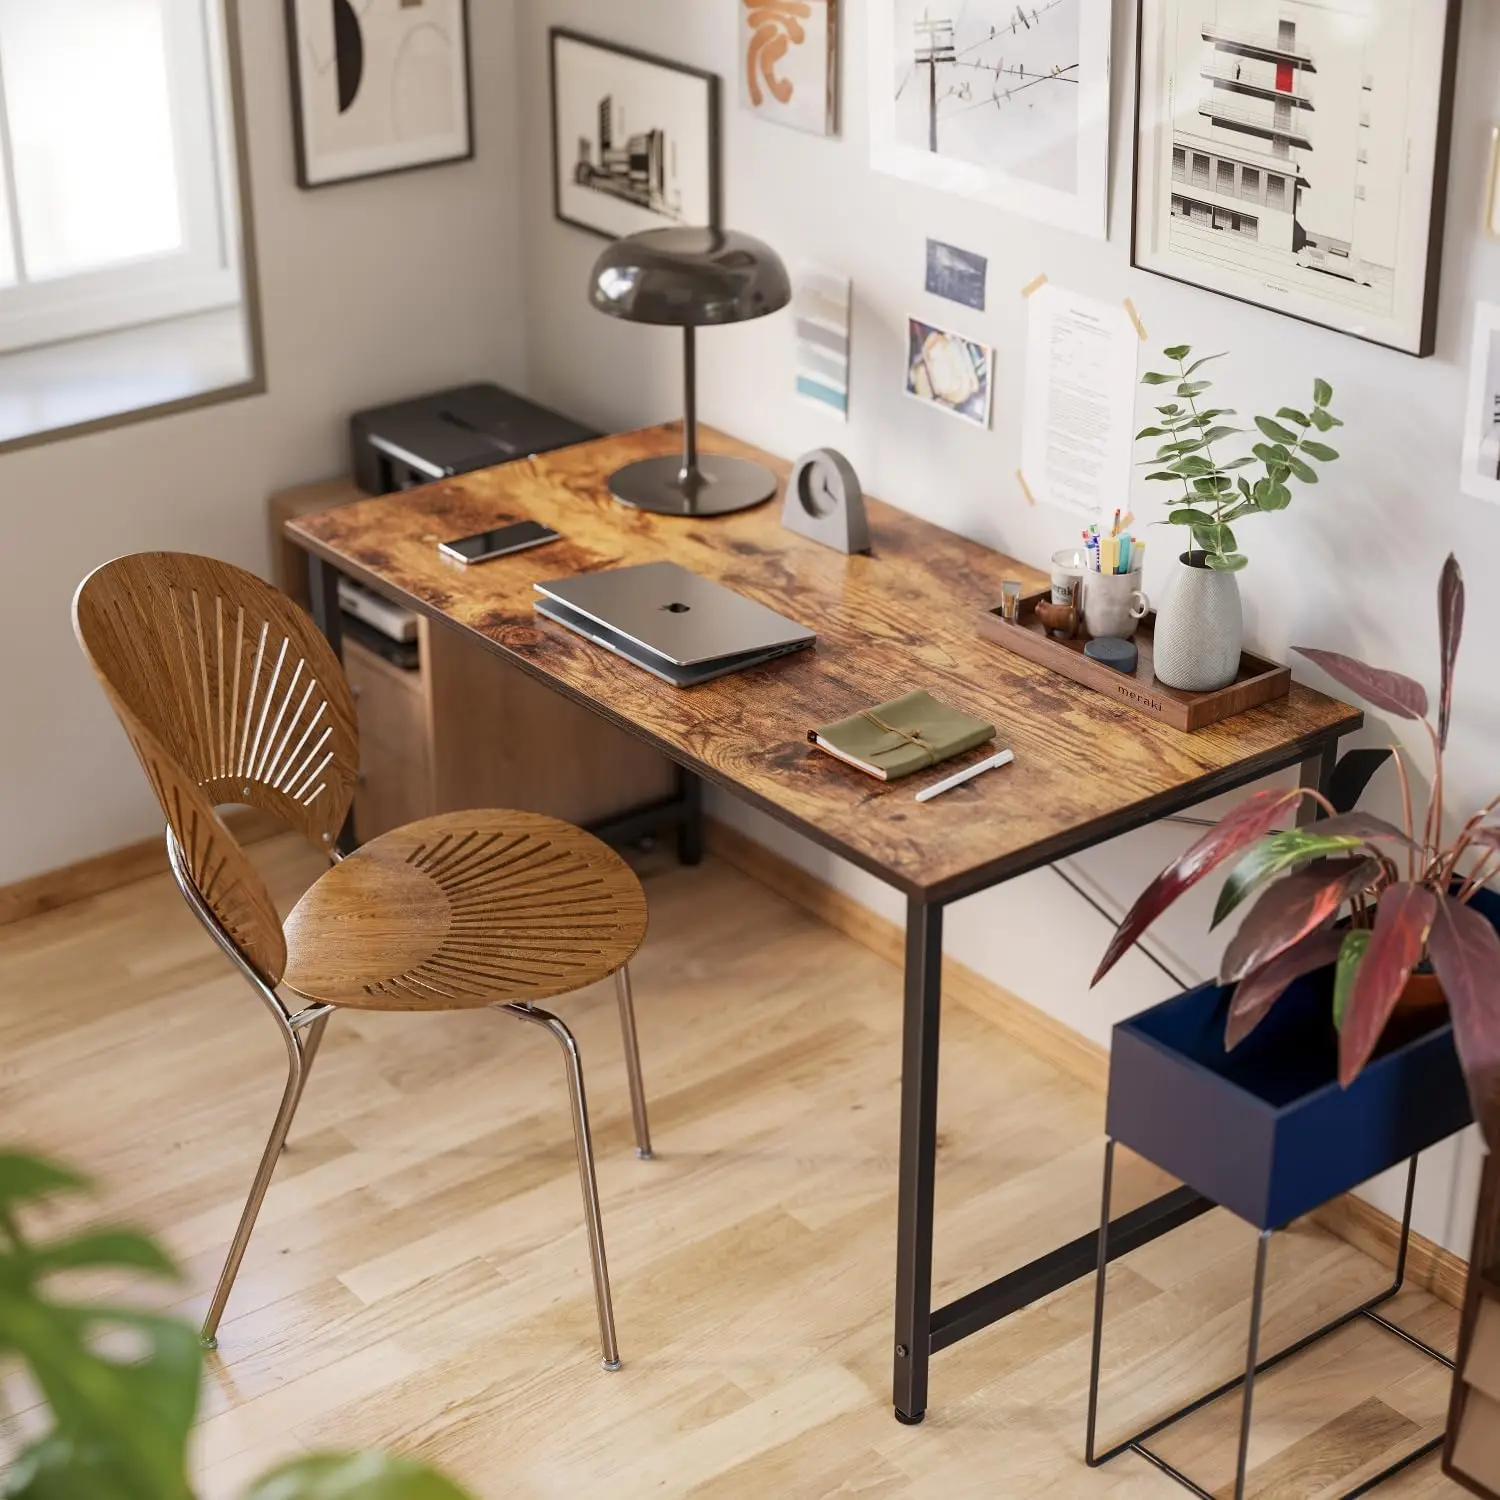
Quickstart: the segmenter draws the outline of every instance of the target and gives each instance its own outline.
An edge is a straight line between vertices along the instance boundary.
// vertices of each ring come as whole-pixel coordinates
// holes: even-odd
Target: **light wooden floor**
[[[591,1095],[624,1371],[601,1373],[561,1071],[550,1039],[495,1016],[336,1016],[211,1359],[197,1454],[205,1500],[227,1500],[261,1465],[302,1448],[380,1444],[429,1456],[487,1497],[584,1496],[1178,1497],[1184,1493],[1134,1455],[1092,1473],[1081,1462],[1092,1284],[1084,1282],[935,1358],[929,1420],[914,1430],[893,1422],[888,1397],[899,1055],[899,975],[875,957],[721,864],[660,869],[648,878],[653,927],[635,975],[658,1161],[634,1159],[611,992],[606,985],[557,1005],[579,1033]],[[279,1037],[162,877],[0,930],[0,1133],[83,1164],[106,1184],[103,1208],[161,1231],[187,1267],[183,1312],[202,1310],[278,1095],[283,1066]],[[945,1014],[936,1281],[945,1299],[1094,1224],[1101,1157],[1101,1101],[960,1007]],[[1447,1381],[1391,1336],[1363,1324],[1283,1368],[1261,1384],[1252,1494],[1286,1500],[1335,1495],[1441,1421]],[[1218,1213],[1124,1261],[1112,1275],[1105,1429],[1121,1433],[1240,1368],[1253,1236]],[[1386,1273],[1341,1243],[1309,1229],[1278,1241],[1265,1347],[1275,1347],[1382,1284]],[[1159,1443],[1163,1452],[1220,1491],[1232,1475],[1232,1411],[1214,1407]],[[257,846],[280,899],[290,900],[320,865],[290,839]],[[1406,1294],[1395,1315],[1433,1340],[1450,1340],[1454,1316],[1422,1294]],[[1382,1496],[1455,1496],[1430,1458]],[[1139,1200],[1158,1184],[1129,1163],[1116,1204]]]

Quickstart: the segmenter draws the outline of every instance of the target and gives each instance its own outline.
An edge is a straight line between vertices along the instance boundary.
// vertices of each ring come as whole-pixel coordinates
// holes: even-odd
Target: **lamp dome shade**
[[[764,242],[743,233],[699,228],[650,229],[615,241],[597,260],[591,276],[590,298],[594,307],[611,315],[636,322],[684,327],[737,323],[780,311],[792,298],[788,272],[778,254]]]

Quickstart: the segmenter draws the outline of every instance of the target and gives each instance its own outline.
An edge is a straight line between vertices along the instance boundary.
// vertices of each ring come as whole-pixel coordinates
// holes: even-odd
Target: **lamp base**
[[[643,460],[626,466],[610,476],[609,488],[616,499],[635,508],[656,513],[695,516],[723,515],[764,503],[776,493],[779,483],[772,471],[750,460],[718,455],[705,455],[699,458],[697,475],[684,479],[682,456],[676,455]]]

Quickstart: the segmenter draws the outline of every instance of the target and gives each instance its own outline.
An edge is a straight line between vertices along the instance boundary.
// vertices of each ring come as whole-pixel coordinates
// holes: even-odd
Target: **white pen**
[[[915,801],[925,802],[970,780],[991,769],[1002,767],[1012,762],[1014,758],[1013,750],[1007,749],[970,767],[916,794]]]

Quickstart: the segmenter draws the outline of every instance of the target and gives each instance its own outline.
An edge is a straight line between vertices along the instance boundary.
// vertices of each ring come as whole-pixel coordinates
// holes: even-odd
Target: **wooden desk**
[[[845,557],[783,530],[777,502],[724,518],[667,517],[629,510],[608,496],[607,475],[625,462],[678,449],[676,424],[611,438],[288,522],[285,534],[312,555],[311,597],[326,629],[333,570],[344,571],[395,601],[470,630],[509,662],[901,891],[908,898],[894,1381],[896,1416],[910,1423],[925,1414],[929,1355],[1094,1269],[1095,1234],[938,1310],[930,1306],[943,906],[1278,770],[1300,765],[1310,784],[1327,781],[1340,737],[1362,724],[1359,711],[1297,685],[1289,698],[1188,736],[982,642],[972,618],[999,597],[1004,577],[1043,582],[1037,571],[878,501],[868,502],[873,555]],[[663,559],[676,560],[819,631],[816,649],[686,691],[675,689],[533,613],[533,580]],[[885,787],[809,747],[806,730],[919,686],[994,722],[1017,762],[924,805],[912,794],[952,767]],[[563,542],[467,570],[441,559],[437,541],[482,530],[503,516],[534,517],[561,532]],[[1118,1221],[1110,1241],[1120,1254],[1204,1209],[1180,1190]],[[789,464],[706,429],[703,448],[757,457],[785,478]]]

